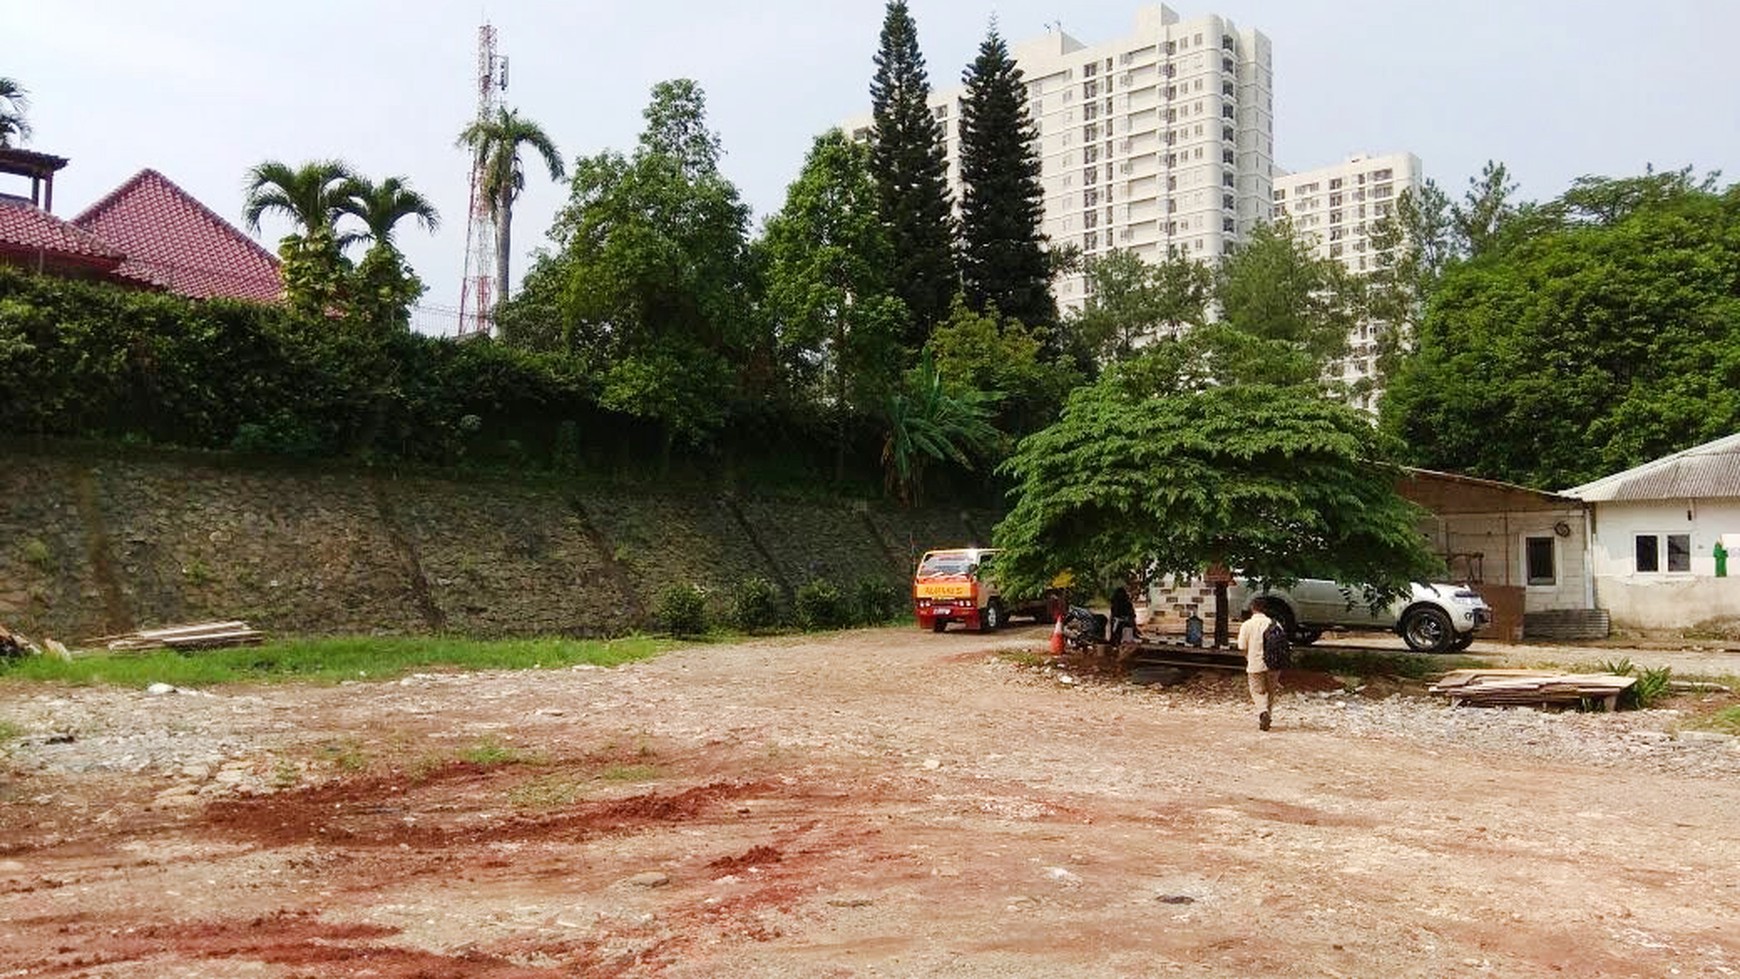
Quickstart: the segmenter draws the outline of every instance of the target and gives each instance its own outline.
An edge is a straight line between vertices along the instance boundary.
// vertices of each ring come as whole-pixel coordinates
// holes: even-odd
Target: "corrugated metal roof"
[[[1565,491],[1562,494],[1593,502],[1740,497],[1740,432]]]

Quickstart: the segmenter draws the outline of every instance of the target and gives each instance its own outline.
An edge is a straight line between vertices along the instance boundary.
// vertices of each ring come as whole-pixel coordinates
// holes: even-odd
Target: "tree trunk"
[[[504,188],[497,212],[496,294],[494,300],[494,309],[499,309],[509,296],[511,245],[511,190]]]
[[[1214,591],[1216,616],[1216,622],[1214,636],[1214,648],[1219,649],[1225,648],[1228,644],[1229,628],[1229,607],[1228,585],[1224,581],[1215,583]]]

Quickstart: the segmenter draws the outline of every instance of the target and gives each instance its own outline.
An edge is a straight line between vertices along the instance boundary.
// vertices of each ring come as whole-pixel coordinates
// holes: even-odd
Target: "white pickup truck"
[[[1412,650],[1423,652],[1453,652],[1468,648],[1478,631],[1493,621],[1491,609],[1478,593],[1467,586],[1444,583],[1412,583],[1410,593],[1373,609],[1362,590],[1324,579],[1303,579],[1286,588],[1272,587],[1263,591],[1248,579],[1237,579],[1229,588],[1229,606],[1241,610],[1257,595],[1267,595],[1278,607],[1275,612],[1298,644],[1310,644],[1330,630],[1368,631],[1377,630],[1398,633]]]

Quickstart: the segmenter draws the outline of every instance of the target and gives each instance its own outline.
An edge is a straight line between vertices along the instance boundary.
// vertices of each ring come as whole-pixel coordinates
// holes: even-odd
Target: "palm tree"
[[[16,80],[0,76],[0,148],[12,146],[15,141],[20,144],[30,137],[31,129],[24,115],[29,107],[28,93]]]
[[[535,122],[521,117],[517,111],[504,108],[493,118],[474,121],[461,132],[456,144],[470,149],[485,179],[480,191],[488,202],[491,217],[496,226],[498,302],[508,296],[511,247],[511,213],[514,202],[524,185],[524,171],[519,157],[522,144],[530,145],[542,157],[552,180],[562,180],[565,172],[563,162],[552,141]]]
[[[968,469],[972,467],[971,455],[986,452],[1002,435],[988,420],[998,395],[969,388],[952,388],[945,383],[928,350],[922,354],[919,364],[909,371],[901,388],[889,396],[883,410],[886,429],[881,457],[887,488],[898,496],[901,503],[909,505],[919,503],[925,470],[930,461],[950,460]]]
[[[322,232],[336,235],[336,222],[350,198],[351,184],[356,179],[348,167],[339,160],[323,160],[306,163],[295,169],[279,161],[266,161],[250,169],[248,173],[244,216],[249,230],[260,231],[260,220],[266,213],[281,213],[299,226],[301,237],[308,238]]]
[[[367,230],[357,237],[382,247],[393,247],[392,236],[394,228],[402,219],[413,218],[429,232],[434,232],[439,226],[439,213],[425,196],[409,187],[408,183],[400,177],[389,177],[377,184],[365,177],[351,177],[344,188],[345,199],[339,204],[339,209],[360,219]]]

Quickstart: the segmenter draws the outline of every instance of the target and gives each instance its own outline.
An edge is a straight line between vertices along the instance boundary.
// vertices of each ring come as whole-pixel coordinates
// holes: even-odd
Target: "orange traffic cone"
[[[1062,656],[1065,650],[1065,639],[1062,627],[1062,618],[1060,614],[1055,621],[1054,630],[1049,641],[1049,651],[1052,656]]]

